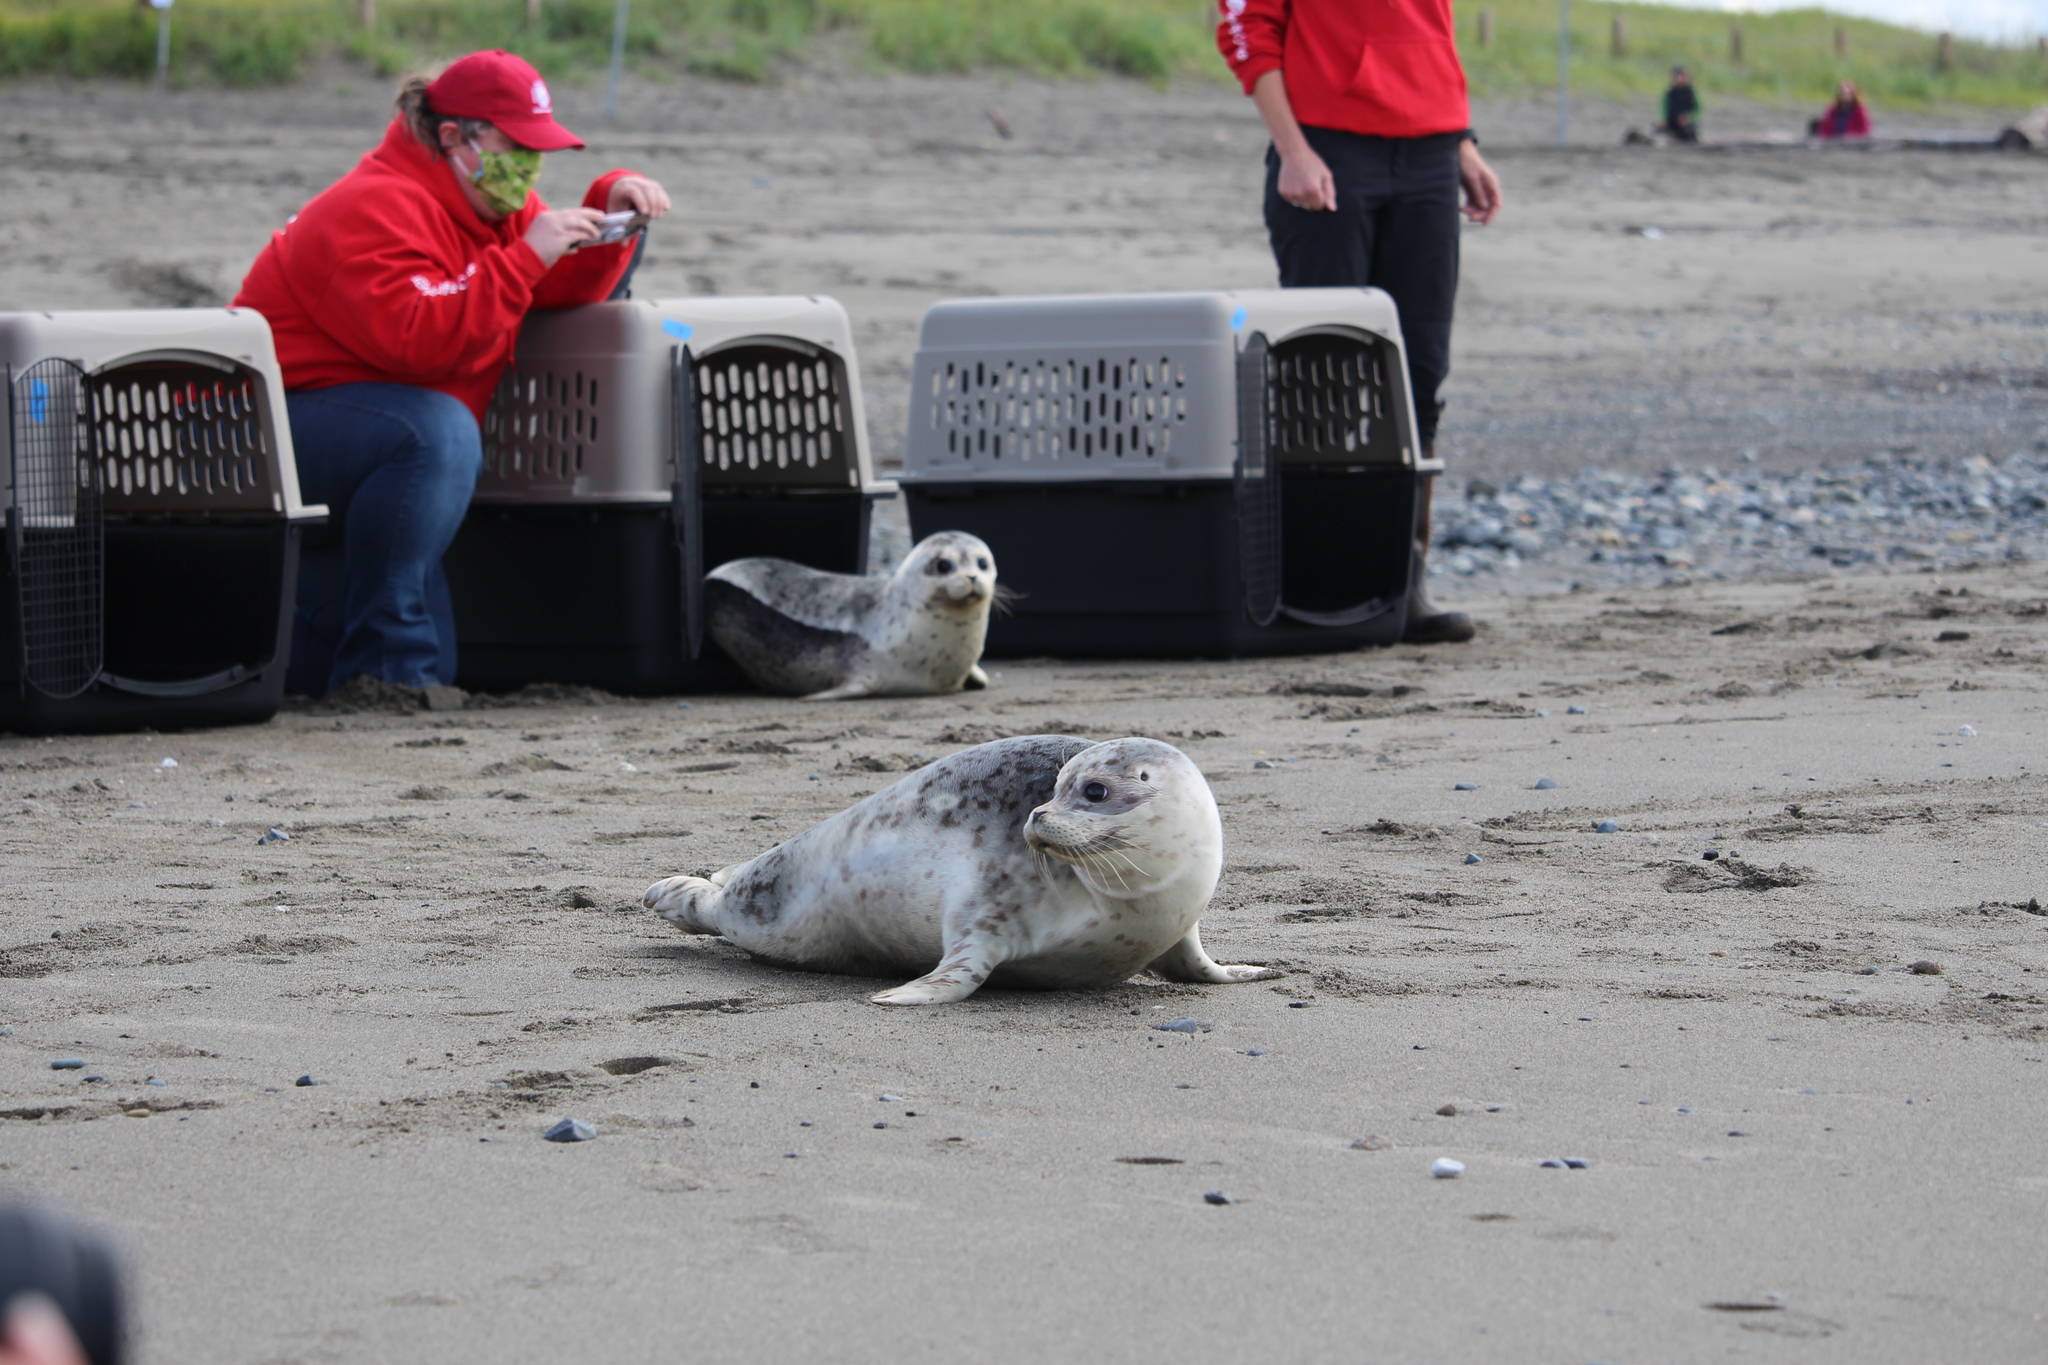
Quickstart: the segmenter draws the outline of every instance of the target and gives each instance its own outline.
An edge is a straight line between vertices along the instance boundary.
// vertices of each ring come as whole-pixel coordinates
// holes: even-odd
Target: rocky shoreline
[[[1884,455],[1815,469],[1764,471],[1742,463],[1733,471],[1667,469],[1646,475],[1594,469],[1565,479],[1525,475],[1502,481],[1474,478],[1452,486],[1463,496],[1440,500],[1432,569],[1437,575],[1497,582],[1502,591],[1541,591],[1573,586],[1661,585],[1697,578],[1718,581],[1847,570],[1919,569],[2039,559],[2048,554],[2048,439],[2033,450],[1958,460]]]

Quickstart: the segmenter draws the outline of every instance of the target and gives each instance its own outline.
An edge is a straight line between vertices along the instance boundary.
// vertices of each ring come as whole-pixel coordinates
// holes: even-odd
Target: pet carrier
[[[516,362],[503,378],[484,422],[485,467],[469,514],[446,559],[460,642],[459,682],[486,691],[540,682],[588,684],[630,694],[672,691],[726,677],[703,657],[702,573],[732,557],[772,555],[839,572],[865,572],[872,501],[895,491],[872,476],[848,317],[835,300],[815,296],[618,301],[535,314],[522,327]]]
[[[284,687],[301,531],[325,511],[301,506],[279,372],[268,325],[252,310],[0,312],[0,362],[6,366],[7,404],[5,584],[0,604],[0,729],[43,732],[160,728],[266,720],[276,712]]]
[[[1210,656],[1326,650],[1396,640],[1404,627],[1419,474],[1440,467],[1417,450],[1401,334],[1392,301],[1378,289],[1330,289],[952,300],[926,312],[914,366],[906,465],[900,477],[914,538],[945,528],[976,533],[994,549],[1003,583],[1023,595],[990,626],[991,654]]]

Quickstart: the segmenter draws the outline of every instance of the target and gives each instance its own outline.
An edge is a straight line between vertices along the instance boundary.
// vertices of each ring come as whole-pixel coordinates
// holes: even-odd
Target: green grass
[[[1823,106],[1840,80],[1853,78],[1878,109],[1943,104],[2027,108],[2048,101],[2048,65],[2033,47],[1957,41],[1950,70],[1937,70],[1937,39],[1931,34],[1815,9],[1736,15],[1655,5],[1575,3],[1572,7],[1572,88],[1587,95],[1644,98],[1663,90],[1672,64],[1687,64],[1709,110],[1715,98],[1740,97]],[[1484,49],[1478,45],[1477,4],[1459,7],[1459,43],[1472,87],[1477,93],[1511,95],[1555,89],[1557,55],[1557,7],[1554,0],[1492,0],[1494,39]],[[1620,16],[1626,30],[1626,55],[1611,56],[1611,23]],[[1740,26],[1743,61],[1731,54],[1731,29]],[[1844,57],[1835,56],[1834,36],[1839,27],[1847,38]]]
[[[642,76],[687,72],[734,80],[764,81],[815,51],[813,40],[832,35],[831,52],[862,51],[877,68],[922,73],[1004,70],[1052,76],[1114,75],[1152,82],[1227,79],[1213,40],[1214,9],[1202,0],[633,0],[627,39],[628,63]],[[1669,65],[1687,62],[1707,103],[1733,96],[1820,105],[1841,77],[1855,78],[1880,108],[1945,104],[2026,108],[2048,100],[2048,67],[2034,47],[1957,42],[1951,69],[1938,71],[1932,35],[1817,10],[1739,16],[1642,4],[1581,3],[1573,5],[1572,88],[1582,94],[1650,100],[1663,88]],[[483,46],[513,47],[561,82],[595,79],[608,63],[615,0],[541,0],[538,23],[529,23],[526,0],[378,0],[375,28],[361,27],[357,0],[179,0],[173,11],[173,81],[184,86],[288,83],[316,59],[339,54],[385,77]],[[51,75],[148,79],[154,70],[156,15],[126,0],[0,0],[0,79]],[[1555,0],[1491,0],[1459,7],[1460,44],[1476,95],[1515,96],[1551,90],[1557,69]],[[1610,55],[1610,24],[1619,15],[1627,27],[1627,53]],[[1493,15],[1492,42],[1476,41],[1481,7]],[[1743,28],[1744,60],[1730,54],[1730,27]],[[1847,57],[1837,59],[1832,40],[1838,25],[1847,33]]]

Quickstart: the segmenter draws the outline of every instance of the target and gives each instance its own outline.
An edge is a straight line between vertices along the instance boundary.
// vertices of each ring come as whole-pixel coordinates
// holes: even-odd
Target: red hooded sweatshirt
[[[272,329],[286,389],[314,389],[355,382],[393,382],[449,393],[481,416],[513,355],[519,324],[529,310],[598,301],[608,296],[629,263],[630,243],[567,252],[550,270],[522,238],[534,218],[546,208],[536,192],[516,214],[488,223],[470,206],[448,164],[418,141],[401,118],[394,118],[379,146],[278,230],[252,266],[233,302],[262,314]],[[614,169],[592,183],[583,204],[603,209],[613,182],[629,172]]]
[[[1838,100],[1816,121],[1815,136],[1824,139],[1840,138],[1845,139],[1868,138],[1871,133],[1871,124],[1865,105],[1859,99],[1846,104]]]
[[[1414,137],[1465,130],[1469,125],[1466,81],[1455,46],[1450,0],[1219,0],[1218,47],[1248,95],[1264,72],[1282,69],[1293,114],[1301,124],[1385,137]]]

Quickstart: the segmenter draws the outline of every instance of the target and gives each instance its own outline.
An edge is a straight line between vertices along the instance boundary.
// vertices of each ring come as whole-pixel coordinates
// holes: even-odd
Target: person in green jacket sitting
[[[1663,120],[1658,130],[1683,143],[1697,143],[1699,100],[1690,80],[1687,68],[1682,65],[1672,68],[1670,85],[1663,97]]]

